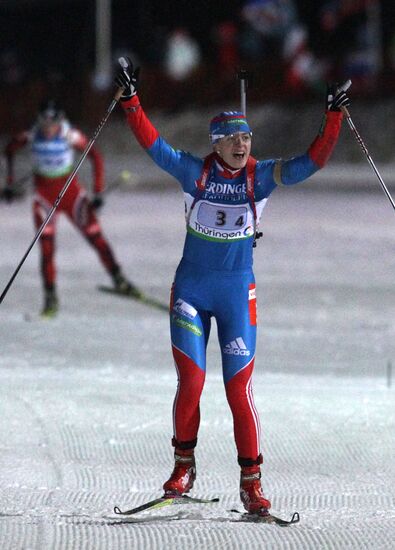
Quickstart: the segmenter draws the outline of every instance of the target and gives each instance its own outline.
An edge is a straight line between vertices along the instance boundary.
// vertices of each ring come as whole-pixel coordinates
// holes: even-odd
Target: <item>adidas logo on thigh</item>
[[[229,343],[223,348],[223,352],[230,355],[243,356],[249,356],[250,352],[247,348],[242,338],[240,337],[239,337]]]

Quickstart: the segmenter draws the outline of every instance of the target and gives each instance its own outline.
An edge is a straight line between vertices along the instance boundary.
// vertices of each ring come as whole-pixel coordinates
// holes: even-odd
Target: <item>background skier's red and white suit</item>
[[[64,120],[58,126],[56,133],[48,138],[38,126],[29,131],[22,132],[14,137],[7,146],[5,152],[8,164],[9,178],[8,185],[12,187],[13,171],[13,157],[18,150],[29,144],[31,148],[33,167],[34,188],[33,213],[36,230],[41,226],[72,171],[75,151],[81,152],[85,150],[89,140],[80,130],[73,128]],[[61,212],[65,213],[73,224],[96,250],[106,270],[111,274],[116,273],[119,269],[112,252],[102,233],[95,211],[89,200],[85,189],[80,184],[78,178],[74,177],[68,189],[51,219],[44,229],[40,239],[42,257],[41,264],[44,286],[47,290],[54,287],[56,278],[56,271],[54,258],[55,252],[56,216]],[[93,173],[93,193],[99,195],[104,190],[104,168],[102,156],[93,146],[87,154],[92,163]]]

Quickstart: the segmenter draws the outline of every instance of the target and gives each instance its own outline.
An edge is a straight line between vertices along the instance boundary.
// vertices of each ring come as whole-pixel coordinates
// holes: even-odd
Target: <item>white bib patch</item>
[[[254,224],[252,211],[249,204],[241,205],[227,205],[200,200],[192,210],[189,219],[188,231],[197,234],[203,238],[207,238],[211,240],[218,240],[222,241],[246,239],[252,236]]]

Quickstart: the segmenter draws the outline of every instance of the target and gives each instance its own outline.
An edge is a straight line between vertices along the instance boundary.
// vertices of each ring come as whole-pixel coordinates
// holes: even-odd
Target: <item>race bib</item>
[[[220,241],[245,239],[250,237],[254,234],[253,225],[253,215],[249,205],[226,205],[202,201],[200,201],[192,210],[189,222],[188,231],[202,238]]]
[[[34,173],[48,177],[57,177],[69,173],[74,161],[74,151],[67,142],[65,138],[57,138],[53,140],[41,140],[37,139],[33,141],[31,150],[34,169]]]

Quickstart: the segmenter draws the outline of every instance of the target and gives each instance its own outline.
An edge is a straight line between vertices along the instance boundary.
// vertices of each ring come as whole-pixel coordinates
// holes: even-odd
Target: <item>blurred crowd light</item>
[[[395,90],[395,3],[382,0],[325,0],[318,2],[303,0],[229,0],[225,3],[203,0],[198,3],[181,0],[165,2],[156,0],[37,0],[2,0],[0,7],[0,132],[15,130],[46,96],[56,97],[72,115],[88,121],[109,98],[118,55],[128,55],[142,67],[141,91],[146,105],[173,111],[196,105],[204,105],[229,101],[238,95],[235,76],[241,67],[254,75],[253,85],[249,90],[249,102],[276,101],[304,101],[320,97],[328,81],[340,81],[350,77],[353,82],[353,91],[366,98],[391,97]]]

